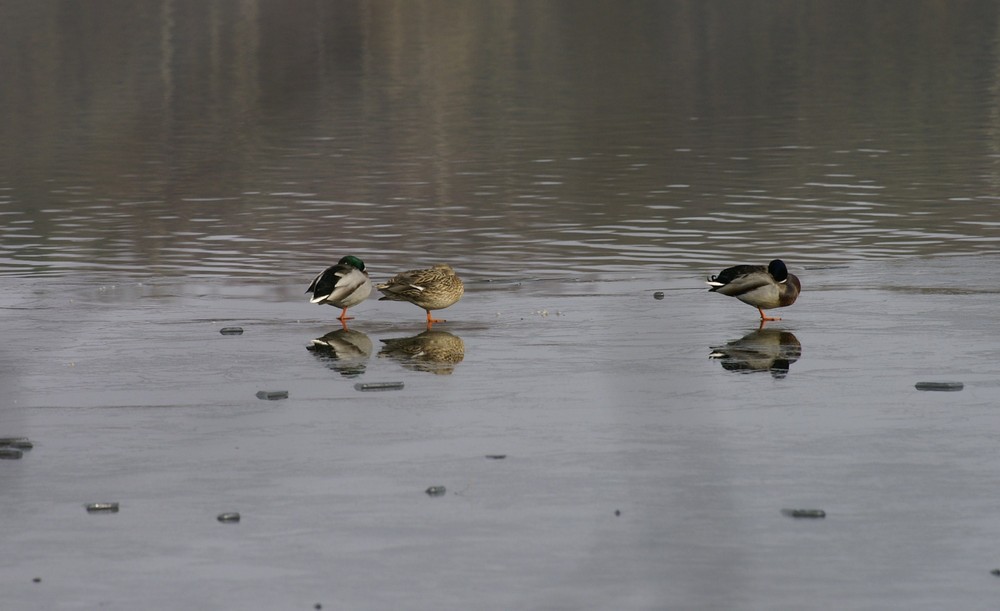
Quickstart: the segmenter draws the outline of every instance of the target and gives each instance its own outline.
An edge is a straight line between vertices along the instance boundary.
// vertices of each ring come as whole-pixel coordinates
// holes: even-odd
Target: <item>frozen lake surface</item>
[[[295,286],[206,283],[36,286],[27,280],[4,279],[2,320],[8,334],[2,353],[6,398],[0,434],[28,436],[36,445],[21,460],[0,462],[2,529],[7,548],[0,577],[6,600],[19,608],[327,608],[751,608],[933,608],[952,604],[985,609],[996,586],[993,508],[1000,503],[997,400],[995,289],[979,285],[998,260],[939,258],[793,270],[805,285],[799,301],[759,332],[755,309],[702,289],[702,277],[676,273],[586,281],[470,282],[467,294],[433,330],[460,341],[461,362],[437,363],[384,355],[384,340],[423,333],[422,311],[406,304],[369,301],[357,307],[344,359],[306,349],[310,342],[340,328],[334,308],[310,306]],[[918,392],[916,381],[963,381],[961,392]],[[790,508],[823,509],[826,519],[793,519],[781,513]],[[402,390],[358,392],[358,383],[404,382]],[[120,502],[116,514],[87,514],[85,503]],[[708,358],[715,348],[746,338],[725,361]],[[260,400],[257,390],[288,390],[287,400]],[[218,513],[240,512],[238,524],[218,523]],[[225,326],[241,326],[244,335],[220,335]],[[426,495],[429,486],[445,486],[444,496]]]

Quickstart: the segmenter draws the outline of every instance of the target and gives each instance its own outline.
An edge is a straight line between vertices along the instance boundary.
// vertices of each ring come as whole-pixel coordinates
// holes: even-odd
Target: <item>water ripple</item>
[[[267,191],[268,196],[188,197],[173,203],[131,200],[81,204],[56,197],[61,193],[80,194],[81,188],[54,190],[48,206],[33,210],[17,207],[10,197],[0,199],[3,274],[74,273],[84,270],[132,274],[253,275],[271,276],[304,273],[347,252],[359,252],[386,269],[447,259],[482,275],[520,274],[527,265],[542,273],[684,267],[781,257],[804,263],[922,255],[996,252],[1000,222],[991,220],[993,200],[970,199],[914,209],[901,203],[849,199],[830,201],[765,193],[726,194],[717,199],[706,195],[696,202],[642,202],[613,197],[595,203],[579,196],[557,195],[552,203],[542,203],[543,195],[526,191],[504,199],[470,194],[459,203],[405,205],[367,201],[342,201],[311,191]],[[858,189],[857,183],[805,183],[817,189]],[[522,186],[563,187],[562,181],[533,182]]]

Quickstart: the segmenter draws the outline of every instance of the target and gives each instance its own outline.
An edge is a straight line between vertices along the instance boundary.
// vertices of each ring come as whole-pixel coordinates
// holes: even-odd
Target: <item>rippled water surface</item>
[[[0,262],[5,275],[95,272],[102,276],[293,276],[354,251],[379,270],[434,260],[453,260],[475,276],[550,274],[697,267],[779,255],[801,263],[997,251],[998,96],[996,83],[995,6],[980,3],[944,8],[928,1],[908,10],[818,2],[773,4],[765,10],[735,3],[631,2],[613,10],[595,3],[474,3],[459,10],[444,3],[228,4],[200,7],[164,2],[124,8],[109,16],[89,7],[46,3],[6,10],[5,21],[26,24],[0,48],[13,68],[0,99],[5,116],[0,181]]]
[[[6,3],[0,10],[7,31],[0,41],[0,323],[6,340],[0,348],[0,436],[28,436],[36,445],[18,460],[0,460],[1,590],[15,608],[522,609],[993,609],[996,600],[998,463],[996,270],[1000,259],[1000,6],[995,3],[789,1],[293,2],[152,0],[138,3]],[[373,278],[446,260],[466,279],[466,294],[430,332],[412,304],[368,300],[344,330],[333,308],[310,305],[302,292],[316,273],[349,252],[364,259]],[[782,257],[805,287],[797,302],[762,329],[755,309],[704,290],[703,277],[733,263],[762,263]],[[961,392],[919,392],[920,381],[964,383]],[[85,502],[120,501],[115,515],[87,515]],[[825,509],[826,519],[790,519],[789,509]],[[218,513],[240,511],[241,523],[219,524]],[[257,399],[257,391],[288,391],[286,399]],[[390,384],[392,391],[359,390],[356,384]]]

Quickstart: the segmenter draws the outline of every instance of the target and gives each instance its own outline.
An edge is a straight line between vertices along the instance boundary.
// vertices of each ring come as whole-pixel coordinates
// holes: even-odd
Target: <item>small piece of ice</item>
[[[395,390],[399,390],[405,387],[403,382],[381,382],[379,383],[358,383],[354,385],[354,388],[359,391],[372,391]]]
[[[232,326],[234,327],[225,327],[219,330],[222,335],[242,335],[244,331],[242,327]]]
[[[781,513],[786,516],[794,518],[825,518],[826,514],[824,510],[818,509],[782,509]]]
[[[27,437],[5,437],[0,439],[0,447],[9,447],[24,450],[29,450],[33,448],[33,444]]]
[[[287,390],[283,390],[271,391],[261,390],[256,393],[256,397],[263,400],[278,400],[287,398],[289,396],[289,392]]]
[[[925,381],[915,383],[915,389],[923,391],[961,391],[964,387],[964,383],[960,382],[937,382]]]

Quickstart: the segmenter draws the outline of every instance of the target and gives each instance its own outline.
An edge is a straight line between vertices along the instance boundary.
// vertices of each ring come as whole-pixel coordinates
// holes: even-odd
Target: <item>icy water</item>
[[[0,39],[0,161],[0,380],[0,437],[28,437],[34,447],[0,462],[1,606],[22,609],[993,609],[999,588],[1000,474],[997,355],[999,114],[998,7],[992,3],[714,2],[232,3],[147,2],[110,7],[46,2],[0,8],[9,33]],[[343,330],[333,308],[310,305],[303,291],[317,272],[349,252],[364,259],[374,279],[445,260],[466,280],[466,294],[429,332],[414,305],[368,300]],[[761,329],[754,308],[705,290],[704,277],[734,263],[763,263],[780,256],[803,281],[802,296]],[[962,383],[958,391],[920,391],[920,382]],[[118,502],[118,512],[87,513],[95,502]],[[824,518],[791,518],[790,509],[823,510]]]

